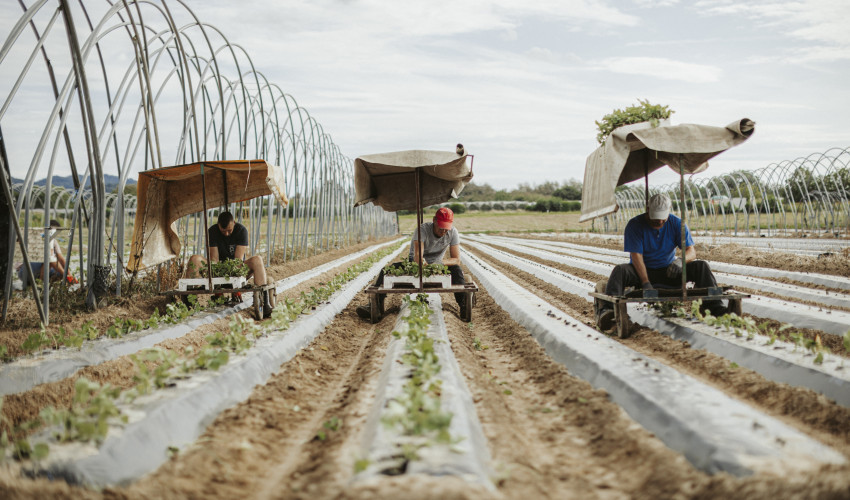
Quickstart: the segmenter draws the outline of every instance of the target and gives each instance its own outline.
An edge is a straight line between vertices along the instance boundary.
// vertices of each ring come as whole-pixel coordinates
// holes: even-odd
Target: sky
[[[582,179],[586,157],[597,147],[595,119],[643,99],[673,108],[672,124],[695,123],[722,126],[746,117],[757,122],[752,139],[712,160],[708,175],[739,169],[752,170],[836,147],[850,147],[850,61],[850,0],[696,0],[605,0],[471,1],[184,0],[200,19],[216,26],[251,55],[255,67],[309,110],[347,157],[410,149],[452,150],[459,141],[474,155],[474,181],[509,190],[519,184]],[[19,12],[1,7],[0,35],[9,31]],[[652,175],[652,183],[672,182],[678,177],[666,170]],[[9,113],[0,123],[5,132],[24,116]],[[0,71],[0,89],[8,89],[15,75]]]

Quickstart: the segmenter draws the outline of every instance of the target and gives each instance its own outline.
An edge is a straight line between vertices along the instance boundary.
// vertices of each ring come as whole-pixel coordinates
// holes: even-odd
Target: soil
[[[791,271],[817,273],[845,277],[850,276],[850,247],[830,255],[816,256],[800,255],[776,251],[764,251],[732,243],[719,245],[702,241],[699,237],[695,237],[697,255],[700,259],[713,261]],[[593,247],[598,247],[623,251],[621,240],[581,235],[572,235],[565,233],[546,236],[548,240],[561,241]],[[530,239],[541,239],[539,235],[503,234],[507,236]]]
[[[368,299],[361,292],[319,336],[241,403],[219,414],[198,440],[155,471],[126,487],[112,487],[99,491],[69,486],[63,482],[22,477],[18,463],[9,460],[0,466],[0,498],[335,498],[356,499],[389,498],[583,498],[594,499],[647,498],[701,499],[720,498],[846,498],[850,487],[850,465],[829,467],[804,475],[760,474],[743,478],[702,473],[630,418],[605,392],[594,388],[551,359],[529,333],[509,317],[483,289],[478,293],[472,323],[460,322],[453,296],[443,294],[443,311],[452,348],[470,391],[491,452],[495,493],[453,477],[401,476],[351,483],[356,460],[362,456],[362,429],[375,397],[375,390],[402,296],[388,295],[386,317],[374,325],[357,317],[353,309]],[[850,411],[809,390],[773,382],[752,371],[731,365],[728,360],[643,328],[621,343],[697,378],[777,418],[850,457]],[[588,324],[594,324],[591,303],[484,255],[471,251],[560,310]],[[64,405],[69,401],[73,377],[4,398],[3,413],[13,425],[32,417],[45,405]],[[124,387],[132,382],[133,365],[126,357],[84,369],[78,375]],[[272,267],[269,272],[277,279],[311,268],[374,242]],[[224,318],[162,345],[174,349],[202,345],[210,332],[228,327]],[[142,301],[113,310],[112,314],[143,314],[155,306]],[[326,273],[286,293],[291,297],[324,281],[333,273]],[[604,278],[586,271],[541,261],[592,281]],[[322,439],[317,434],[335,417],[342,424]],[[12,328],[0,330],[0,338],[12,337]]]

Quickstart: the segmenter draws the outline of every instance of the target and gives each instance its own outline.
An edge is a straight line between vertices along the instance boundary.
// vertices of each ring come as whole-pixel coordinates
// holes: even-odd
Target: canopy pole
[[[649,173],[648,168],[648,156],[644,154],[644,167],[645,189],[645,200],[646,212],[649,213],[649,184],[648,177]],[[656,158],[657,156],[657,150],[656,152]]]
[[[207,260],[206,258],[207,265],[209,288],[211,292],[213,288],[211,266],[211,261],[209,253],[209,235],[207,213],[207,205],[204,168],[204,163],[200,163],[200,167],[202,182],[203,215],[203,222],[204,220],[203,228],[205,243],[205,247],[207,251]]]
[[[222,169],[222,176],[224,191],[224,201],[225,211],[229,210],[228,209],[229,199],[228,193],[227,178],[227,174],[226,170]]]
[[[37,307],[42,326],[47,325],[47,321],[40,296],[39,291],[35,282],[35,277],[31,267],[29,257],[24,242],[25,241],[19,224],[18,217],[10,215],[24,262],[23,266],[33,292],[33,297]],[[13,197],[9,181],[6,176],[6,171],[7,167],[3,157],[0,157],[0,184],[2,184],[2,193],[10,207],[13,205]],[[5,323],[6,306],[7,306],[10,294],[5,294],[4,299],[3,320]],[[43,262],[42,268],[46,273],[48,281],[49,279],[49,268],[44,266],[49,266],[49,262]],[[7,271],[11,274],[11,268]],[[49,192],[47,198],[49,201]]]
[[[422,266],[424,247],[421,237],[421,226],[424,221],[421,194],[420,178],[422,167],[416,167],[414,174],[414,179],[417,214],[417,247],[421,251],[417,252],[414,248],[414,255],[418,254],[417,263],[419,271],[419,293],[423,293],[424,289],[423,282],[423,266]]]
[[[678,157],[680,170],[680,198],[681,220],[681,241],[682,263],[682,295],[683,301],[687,299],[687,292],[686,283],[687,281],[686,262],[686,207],[684,197],[684,158],[682,153],[679,153]]]

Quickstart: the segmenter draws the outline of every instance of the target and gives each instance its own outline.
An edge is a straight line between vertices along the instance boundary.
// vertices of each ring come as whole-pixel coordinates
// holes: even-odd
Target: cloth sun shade
[[[415,150],[377,154],[358,157],[354,162],[356,199],[354,207],[370,202],[390,212],[401,210],[416,210],[415,187],[415,170],[421,167],[420,186],[421,208],[444,202],[458,196],[473,176],[471,165],[467,165],[468,155],[459,155],[455,152]]]
[[[620,127],[614,130],[603,145],[596,149],[587,159],[584,176],[580,222],[613,213],[619,209],[614,193],[615,187],[637,180],[666,165],[679,174],[681,158],[685,173],[693,174],[701,172],[708,167],[708,160],[727,150],[744,142],[753,134],[755,124],[751,119],[743,118],[724,127],[690,124],[652,127],[648,122]]]
[[[179,255],[181,244],[176,231],[176,221],[183,216],[203,211],[205,190],[207,209],[214,208],[271,194],[284,206],[288,203],[284,190],[284,175],[281,168],[259,160],[210,161],[144,171],[139,173],[137,188],[137,207],[131,252],[127,269],[132,272],[164,262]]]

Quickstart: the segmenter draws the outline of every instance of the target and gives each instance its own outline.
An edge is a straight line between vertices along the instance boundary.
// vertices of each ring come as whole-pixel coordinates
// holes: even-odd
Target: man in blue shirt
[[[624,250],[630,253],[630,263],[615,266],[605,288],[605,294],[612,296],[623,296],[627,287],[641,287],[644,291],[653,289],[653,283],[676,287],[681,285],[682,273],[682,258],[676,256],[676,250],[681,247],[682,220],[671,213],[671,200],[665,194],[656,194],[650,198],[647,212],[631,219],[626,226],[624,233]],[[716,287],[716,281],[707,262],[696,259],[696,253],[689,229],[685,225],[685,256],[687,276],[699,288]],[[603,332],[612,329],[614,325],[614,316],[613,305],[609,302],[599,301],[597,313],[597,325]],[[717,316],[724,315],[728,311],[719,300],[704,301],[702,308]]]

